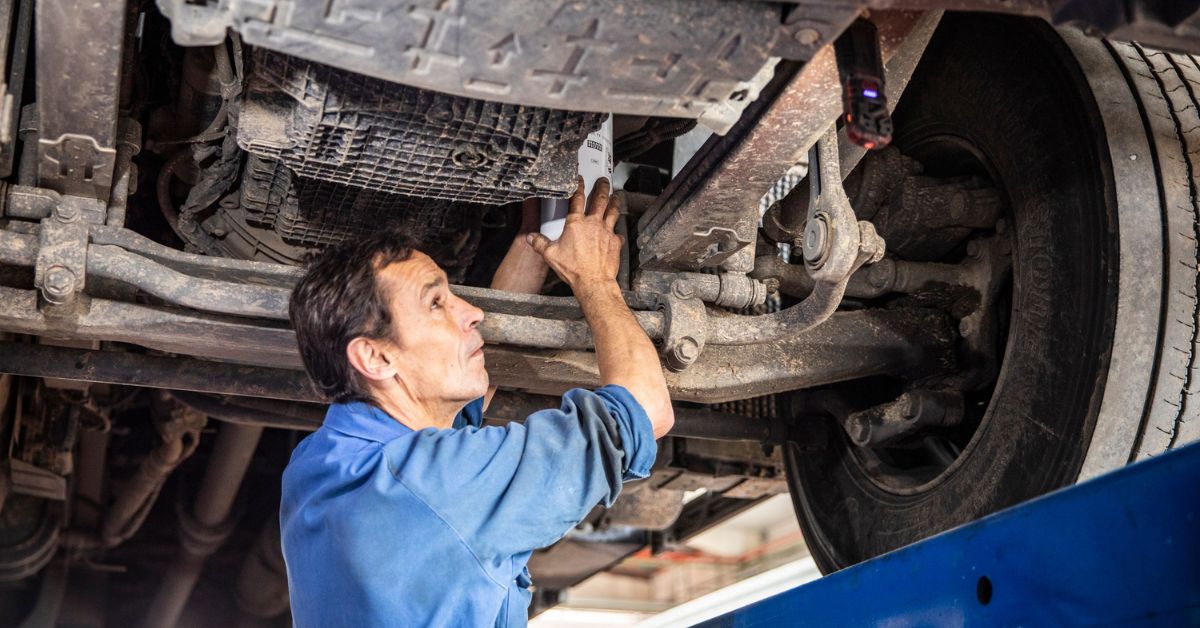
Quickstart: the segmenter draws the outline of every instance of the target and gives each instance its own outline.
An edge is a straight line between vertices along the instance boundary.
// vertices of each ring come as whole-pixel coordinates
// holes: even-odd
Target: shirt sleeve
[[[609,506],[618,497],[623,481],[647,477],[656,457],[657,449],[648,415],[627,390],[618,386],[606,386],[593,392],[576,388],[564,394],[560,409],[539,411],[529,416],[524,424],[510,423],[502,427],[470,427],[454,430],[423,430],[410,439],[400,439],[383,446],[393,475],[451,526],[482,561],[504,561],[513,555],[550,545],[578,523],[600,501]]]

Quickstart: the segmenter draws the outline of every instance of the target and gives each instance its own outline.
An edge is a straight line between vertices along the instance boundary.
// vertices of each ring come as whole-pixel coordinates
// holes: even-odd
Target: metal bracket
[[[70,133],[66,133],[55,139],[39,139],[39,152],[41,156],[38,173],[40,184],[66,194],[81,195],[96,195],[111,186],[113,169],[116,157],[116,148],[102,147],[92,136]]]
[[[756,240],[760,200],[821,136],[836,121],[842,110],[840,82],[832,48],[827,46],[817,50],[803,67],[781,62],[775,76],[726,136],[710,138],[643,214],[638,224],[639,255],[643,268],[669,267],[690,270],[718,266],[730,271],[749,272],[753,267],[753,255],[746,245]],[[916,13],[880,10],[871,17],[880,31],[882,52],[887,69],[889,103],[897,101],[939,20],[940,12]],[[814,44],[824,40],[825,34],[807,26],[794,31],[803,43]],[[737,236],[721,242],[715,228],[733,231]],[[808,6],[793,11],[806,15]],[[849,157],[847,164],[862,156]]]
[[[773,337],[798,334],[825,322],[836,311],[842,300],[851,276],[861,266],[879,261],[885,253],[885,244],[868,221],[858,221],[842,186],[838,154],[838,139],[836,126],[831,125],[817,144],[811,155],[812,168],[809,174],[811,194],[802,252],[806,267],[814,283],[811,293],[799,303],[781,312],[764,315],[716,319],[710,327],[711,339],[714,344],[735,345],[755,344]]]
[[[39,139],[37,145],[37,174],[40,185],[62,193],[108,200],[117,152],[117,122],[126,4],[119,2],[76,3],[65,0],[38,0],[35,13],[36,85],[39,120]]]
[[[64,195],[51,209],[51,215],[41,220],[39,231],[39,244],[35,272],[34,283],[47,303],[53,306],[65,306],[71,303],[84,288],[88,248],[87,243],[90,224],[103,224],[105,217],[105,204],[95,199]]]
[[[670,291],[659,297],[658,308],[664,315],[664,332],[661,353],[668,368],[676,372],[684,370],[698,358],[704,347],[707,334],[707,313],[703,302],[694,288],[687,281],[677,281],[672,284]]]
[[[810,198],[807,221],[801,246],[805,264],[815,282],[844,283],[855,270],[865,264],[877,262],[883,257],[885,245],[869,221],[858,221],[843,187],[838,154],[838,138],[836,127],[831,126],[815,147],[810,160],[814,165],[810,175]]]

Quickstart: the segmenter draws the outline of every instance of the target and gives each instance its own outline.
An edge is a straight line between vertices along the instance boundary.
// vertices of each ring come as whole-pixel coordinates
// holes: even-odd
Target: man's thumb
[[[544,256],[546,249],[552,244],[551,240],[541,233],[534,232],[526,235],[526,241],[534,251]]]

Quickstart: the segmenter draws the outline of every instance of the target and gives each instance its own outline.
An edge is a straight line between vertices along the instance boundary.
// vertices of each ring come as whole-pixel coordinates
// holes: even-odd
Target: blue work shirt
[[[330,405],[323,426],[298,444],[283,475],[281,514],[282,546],[287,568],[294,625],[300,628],[352,626],[525,626],[531,579],[526,566],[532,550],[551,545],[586,516],[597,503],[612,504],[625,480],[647,477],[657,453],[650,420],[636,400],[621,386],[606,386],[593,392],[575,388],[564,395],[560,409],[535,412],[522,424],[482,427],[482,399],[472,402],[457,417],[453,428],[412,430],[373,405],[358,402]]]

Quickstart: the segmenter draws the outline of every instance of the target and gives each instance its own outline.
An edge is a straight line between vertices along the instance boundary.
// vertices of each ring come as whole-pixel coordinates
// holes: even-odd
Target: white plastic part
[[[596,181],[602,177],[608,178],[611,182],[613,171],[612,128],[612,118],[610,114],[605,120],[600,129],[588,135],[578,153],[578,173],[583,176],[585,197],[591,192]],[[568,208],[568,199],[541,199],[541,223],[540,232],[551,240],[557,240],[562,233]]]

